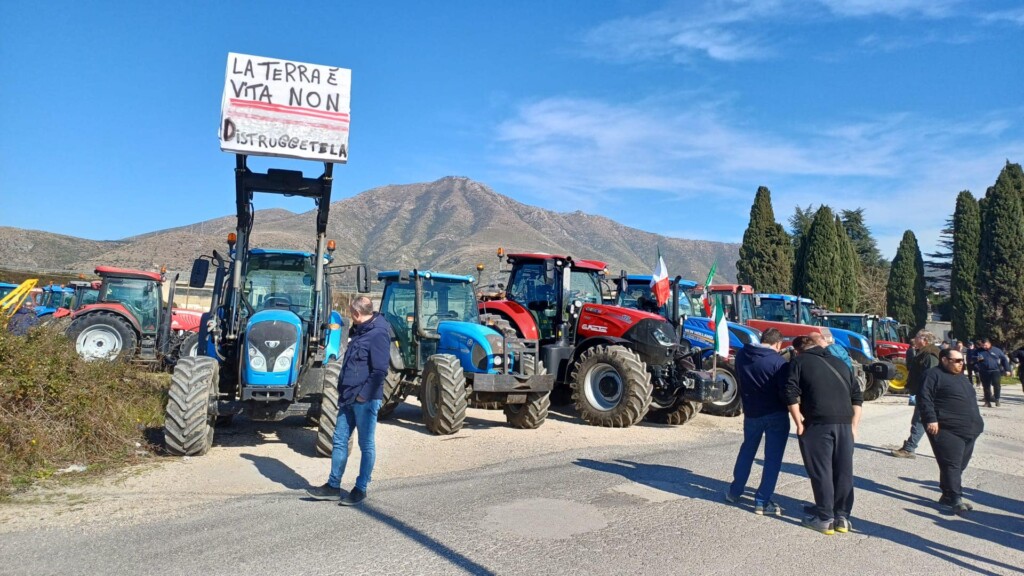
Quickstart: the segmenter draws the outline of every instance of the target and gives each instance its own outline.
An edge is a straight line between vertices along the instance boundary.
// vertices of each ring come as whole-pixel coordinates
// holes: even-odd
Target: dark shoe
[[[991,408],[992,406],[990,402],[985,402],[983,406],[987,408]]]
[[[765,504],[755,504],[754,513],[758,515],[782,516],[782,509],[775,502],[768,502]]]
[[[735,504],[739,502],[740,498],[740,496],[733,496],[728,490],[725,494],[725,499],[727,502]]]
[[[961,516],[963,516],[973,508],[964,502],[960,502],[952,506],[952,513]]]
[[[366,497],[366,493],[362,490],[358,488],[354,488],[348,495],[346,498],[342,499],[339,505],[344,506],[353,506],[362,502]]]
[[[901,448],[899,449],[890,451],[891,455],[898,458],[915,459],[916,457],[914,452]]]
[[[996,400],[995,403],[995,407],[1000,407],[1000,403],[999,400]]]
[[[953,506],[955,503],[955,499],[949,496],[943,495],[938,501],[939,504],[945,506]]]
[[[822,520],[816,516],[810,516],[804,517],[802,524],[803,526],[811,529],[826,535],[833,535],[835,532],[833,522],[828,520]]]
[[[852,529],[852,524],[848,518],[844,517],[836,517],[834,524],[834,530],[839,533],[849,533]]]
[[[310,497],[319,500],[336,500],[341,498],[341,491],[339,487],[332,487],[326,483],[324,485],[316,487],[309,488],[305,491]]]

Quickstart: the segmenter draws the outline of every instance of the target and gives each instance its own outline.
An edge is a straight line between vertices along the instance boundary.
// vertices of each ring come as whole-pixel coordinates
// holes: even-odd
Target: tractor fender
[[[171,329],[175,331],[181,331],[198,332],[203,312],[180,308],[172,308]]]
[[[333,359],[341,359],[341,353],[342,337],[344,326],[344,320],[339,312],[332,310],[329,316],[328,327],[325,335],[324,358],[325,363]]]
[[[121,303],[97,303],[87,305],[73,312],[71,316],[73,320],[92,313],[102,311],[116,314],[124,318],[132,327],[137,334],[141,334],[141,327],[137,319],[131,314],[127,310]]]
[[[516,302],[505,300],[499,301],[479,302],[478,307],[480,313],[498,314],[507,319],[514,328],[526,339],[539,339],[539,335],[536,321],[530,311]]]

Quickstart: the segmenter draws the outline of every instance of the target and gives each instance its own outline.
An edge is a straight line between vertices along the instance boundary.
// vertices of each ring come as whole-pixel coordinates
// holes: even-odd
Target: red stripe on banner
[[[302,120],[281,119],[276,117],[254,114],[237,112],[232,114],[233,116],[260,120],[267,120],[279,123],[283,123],[293,125],[299,125],[317,128],[321,128],[334,131],[349,132],[349,126],[343,126],[322,124],[300,121]]]
[[[320,119],[326,121],[335,122],[348,125],[349,121],[347,118],[343,119],[326,116],[322,114],[310,111],[286,110],[280,110],[263,106],[248,104],[239,104],[230,106],[229,110],[235,111],[236,107],[241,108],[248,108],[268,112],[272,112],[280,114],[287,114],[296,115]]]
[[[230,99],[231,104],[243,107],[262,108],[260,109],[271,110],[284,113],[299,114],[314,114],[319,115],[327,119],[343,119],[347,121],[349,118],[349,113],[334,112],[317,110],[309,108],[290,106],[256,101],[237,99]]]

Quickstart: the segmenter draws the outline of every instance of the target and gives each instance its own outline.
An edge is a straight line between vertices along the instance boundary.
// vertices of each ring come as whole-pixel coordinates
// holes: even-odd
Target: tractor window
[[[570,274],[570,297],[574,300],[578,299],[586,303],[602,303],[602,292],[595,273],[588,271],[576,270],[572,270]]]
[[[863,318],[859,316],[826,316],[825,323],[828,327],[846,330],[867,336],[868,332]]]
[[[877,329],[876,338],[878,340],[893,342],[900,342],[900,338],[897,332],[896,327],[892,322],[883,320],[875,323]]]
[[[315,269],[309,257],[301,254],[277,253],[251,254],[246,270],[243,295],[256,312],[263,310],[290,310],[305,321],[311,320],[315,295],[314,287]]]
[[[557,301],[556,286],[554,280],[547,279],[544,262],[538,262],[517,266],[513,271],[510,279],[508,292],[509,298],[531,309],[544,309],[548,307],[554,307]]]
[[[139,322],[144,332],[152,331],[157,329],[161,304],[161,294],[159,285],[156,281],[132,278],[107,278],[104,282],[102,301],[107,302],[117,302],[123,304],[128,310]]]
[[[739,322],[744,322],[746,320],[754,317],[753,297],[752,294],[736,294],[735,297],[739,302],[739,309],[740,317],[736,317],[734,311],[730,310],[728,316],[727,316],[730,320],[734,318]]]
[[[770,299],[762,297],[760,306],[755,306],[755,317],[760,320],[775,322],[792,322],[794,315],[792,310],[786,310],[784,301],[780,299]]]

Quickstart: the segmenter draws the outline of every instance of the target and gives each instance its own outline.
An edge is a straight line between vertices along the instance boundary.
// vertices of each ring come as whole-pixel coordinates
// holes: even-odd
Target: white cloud
[[[972,120],[927,119],[910,114],[895,114],[856,122],[836,123],[825,127],[795,127],[791,133],[775,133],[734,120],[726,106],[689,107],[669,100],[650,100],[622,105],[584,99],[554,98],[525,105],[498,127],[496,138],[504,154],[498,162],[507,172],[500,179],[530,193],[548,207],[596,211],[612,217],[629,202],[642,205],[655,197],[673,197],[677,207],[697,199],[728,217],[734,241],[741,237],[753,192],[761,183],[772,189],[777,218],[784,223],[795,205],[828,203],[836,208],[865,208],[867,222],[878,233],[882,250],[891,257],[904,229],[914,229],[924,250],[931,250],[945,219],[952,212],[956,194],[965,187],[980,196],[994,180],[1006,159],[1019,162],[1024,156],[1024,140],[1019,136],[1021,109]],[[718,232],[718,240],[731,237],[728,231]],[[660,206],[652,211],[676,209]]]
[[[982,20],[988,22],[1007,22],[1019,25],[1024,25],[1024,7],[993,12],[982,15]]]
[[[896,17],[902,17],[921,16],[931,18],[941,18],[951,16],[957,6],[962,3],[958,0],[816,0],[838,16],[859,17],[880,15]]]

